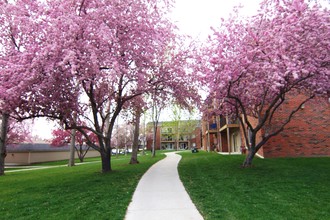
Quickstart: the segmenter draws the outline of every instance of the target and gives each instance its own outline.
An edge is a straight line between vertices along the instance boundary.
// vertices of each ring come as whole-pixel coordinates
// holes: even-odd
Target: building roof
[[[7,153],[24,152],[48,152],[65,151],[69,151],[71,146],[67,145],[61,147],[53,146],[49,144],[45,143],[22,143],[24,144],[7,145],[6,150],[7,148]],[[84,146],[84,150],[88,147]]]

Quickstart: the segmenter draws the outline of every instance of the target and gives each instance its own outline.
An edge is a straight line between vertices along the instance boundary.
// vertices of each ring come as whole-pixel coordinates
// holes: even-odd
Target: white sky
[[[232,11],[233,7],[241,4],[241,5],[245,7],[241,10],[242,15],[246,16],[256,14],[259,4],[262,0],[195,0],[176,0],[175,7],[173,11],[173,17],[174,21],[177,21],[177,25],[183,33],[191,35],[194,37],[206,38],[210,32],[210,27],[218,27],[221,18],[227,18]]]
[[[227,18],[232,11],[233,7],[241,4],[245,7],[241,11],[243,15],[253,15],[258,10],[258,5],[261,0],[228,0],[176,0],[175,7],[173,11],[173,19],[176,23],[182,33],[190,35],[193,37],[197,37],[202,40],[206,38],[211,33],[210,26],[219,27],[220,18]],[[44,119],[35,119],[34,126],[32,130],[32,136],[38,136],[44,139],[48,139],[52,137],[51,132],[55,127],[55,124],[47,121]],[[163,116],[163,121],[166,117]],[[166,115],[169,113],[165,113]]]

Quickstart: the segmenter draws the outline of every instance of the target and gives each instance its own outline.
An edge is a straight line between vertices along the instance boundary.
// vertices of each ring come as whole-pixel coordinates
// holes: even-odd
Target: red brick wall
[[[194,132],[195,138],[194,138],[190,141],[196,143],[196,148],[201,149],[202,145],[201,130],[201,128],[199,127],[197,127]]]
[[[328,100],[322,100],[312,100],[306,103],[303,109],[297,112],[290,123],[286,126],[284,131],[278,135],[270,139],[269,142],[265,144],[264,149],[265,157],[301,157],[324,156],[330,156],[330,105]],[[303,100],[304,96],[299,95],[285,102],[281,108],[279,113],[275,115],[275,119],[274,124],[276,124],[289,114],[289,112]]]
[[[223,152],[229,152],[228,145],[227,136],[228,135],[224,132],[219,133],[221,134],[220,138],[221,136],[222,151]]]
[[[159,126],[158,125],[156,136],[156,144],[155,148],[156,150],[160,150],[161,148],[161,136],[160,135],[161,131],[161,127]]]
[[[272,157],[302,157],[325,156],[330,156],[330,99],[322,99],[318,98],[305,103],[304,107],[298,111],[292,119],[290,123],[286,125],[284,131],[269,140],[257,153],[258,154],[267,158]],[[278,111],[274,116],[271,124],[273,128],[278,127],[280,122],[287,119],[288,114],[302,102],[306,98],[302,95],[292,95],[291,98],[286,100],[278,110]],[[225,133],[221,134],[222,142],[222,152],[228,152],[228,147],[226,146],[227,138]],[[262,130],[257,135],[257,143],[261,141],[262,132],[267,132],[271,127],[269,126]],[[257,124],[257,120],[249,116],[249,120],[253,127]],[[203,132],[203,144],[206,150],[207,136]],[[241,128],[242,145],[245,146],[245,142],[244,138],[243,129]],[[213,143],[212,138],[209,143]]]
[[[207,136],[206,132],[207,128],[206,125],[207,127],[207,122],[203,120],[202,123],[202,145],[201,149],[206,150],[207,150]]]
[[[248,117],[249,122],[251,123],[252,127],[256,127],[256,124],[257,126],[258,120],[257,119],[252,117]],[[262,138],[261,139],[262,133],[264,131],[261,131],[257,133],[256,142],[257,143],[259,143],[260,142]],[[245,146],[246,144],[245,138],[243,133],[243,129],[240,127],[241,131],[242,145]],[[259,149],[257,153],[259,156],[264,157],[265,155],[264,156],[264,151],[263,147]]]
[[[152,149],[153,137],[152,129],[151,129],[148,134],[147,137],[148,135],[147,140],[147,150],[151,150]],[[160,145],[160,131],[161,127],[159,126],[157,127],[156,140],[156,144],[155,149],[158,150],[159,150],[161,146]]]
[[[147,145],[146,146],[147,150],[151,150],[152,148],[152,138],[148,138],[147,141]]]

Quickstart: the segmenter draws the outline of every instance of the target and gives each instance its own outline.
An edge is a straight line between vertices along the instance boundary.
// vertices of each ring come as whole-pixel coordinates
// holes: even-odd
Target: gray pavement
[[[153,165],[142,177],[135,191],[131,202],[127,210],[125,220],[203,220],[203,218],[192,202],[183,185],[179,177],[177,167],[181,157],[173,152],[171,153],[166,153],[167,157]]]

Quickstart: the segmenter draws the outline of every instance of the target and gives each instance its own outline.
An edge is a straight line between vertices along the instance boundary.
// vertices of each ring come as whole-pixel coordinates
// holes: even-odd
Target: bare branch
[[[302,102],[300,104],[296,109],[292,110],[292,111],[288,117],[278,129],[270,134],[264,136],[262,140],[256,146],[256,150],[258,150],[272,137],[277,135],[284,130],[284,128],[291,120],[295,113],[299,111],[304,104],[315,97],[315,95],[312,95],[310,96]]]

